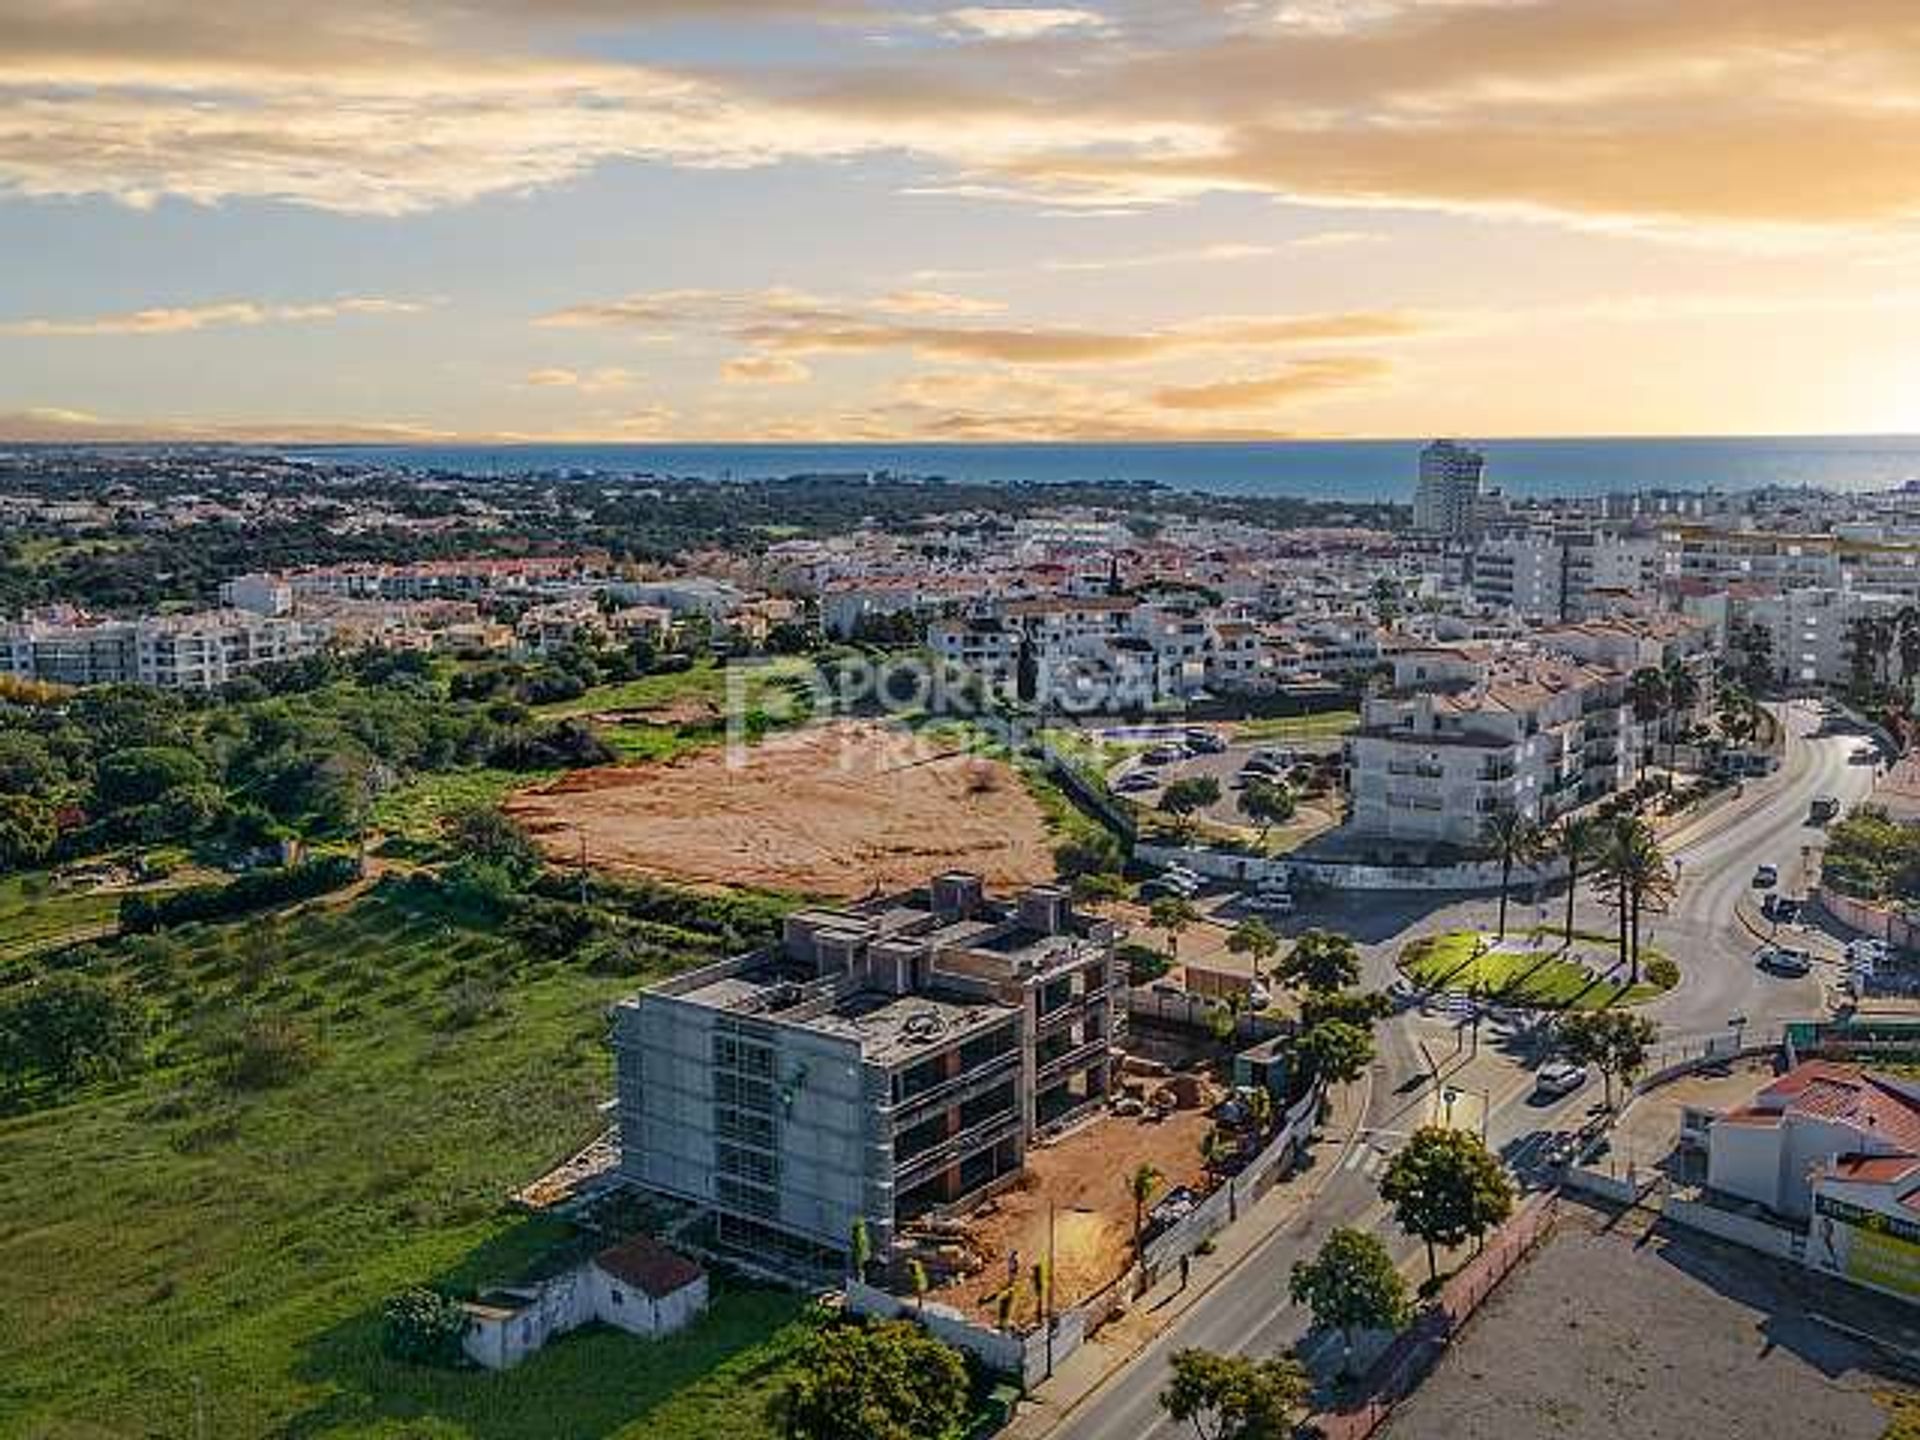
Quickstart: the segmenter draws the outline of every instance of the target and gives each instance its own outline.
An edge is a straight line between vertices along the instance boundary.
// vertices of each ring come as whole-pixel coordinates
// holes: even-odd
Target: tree
[[[812,1332],[801,1345],[793,1370],[794,1379],[783,1399],[785,1434],[793,1440],[947,1440],[958,1435],[966,1412],[969,1391],[967,1370],[959,1353],[907,1320],[883,1322],[826,1324]]]
[[[1171,782],[1162,793],[1159,804],[1161,810],[1176,817],[1183,833],[1190,834],[1194,826],[1193,816],[1217,803],[1222,794],[1219,781],[1209,776],[1192,776]]]
[[[1296,1418],[1311,1391],[1311,1379],[1298,1361],[1289,1357],[1258,1360],[1188,1348],[1175,1353],[1171,1360],[1172,1380],[1157,1398],[1169,1419],[1189,1424],[1197,1440],[1285,1440],[1293,1435]]]
[[[175,746],[141,746],[110,753],[98,765],[94,781],[95,796],[103,810],[121,810],[156,802],[167,792],[179,786],[205,782],[209,778],[205,766],[191,751]]]
[[[1409,1321],[1412,1309],[1405,1282],[1383,1243],[1371,1233],[1342,1227],[1331,1234],[1314,1259],[1295,1262],[1289,1278],[1289,1295],[1293,1303],[1309,1306],[1315,1325],[1341,1333],[1343,1344],[1342,1376],[1350,1374],[1354,1333],[1361,1329],[1398,1330]]]
[[[32,796],[44,800],[52,797],[65,780],[65,769],[44,740],[23,730],[0,731],[0,792]]]
[[[414,1364],[452,1366],[459,1363],[462,1353],[461,1342],[469,1323],[466,1311],[457,1299],[432,1289],[417,1286],[391,1297],[382,1308],[381,1347],[390,1357]]]
[[[118,1075],[139,1061],[145,1033],[145,1018],[136,1000],[109,983],[74,970],[55,974],[12,989],[0,1003],[0,1077],[16,1086],[36,1071],[65,1086],[100,1076]]]
[[[1273,825],[1286,823],[1295,814],[1296,804],[1292,790],[1283,783],[1255,779],[1249,782],[1237,797],[1236,807],[1241,814],[1259,826],[1260,839],[1263,845]]]
[[[1164,1180],[1164,1174],[1149,1162],[1141,1162],[1129,1176],[1127,1183],[1133,1206],[1133,1235],[1135,1262],[1139,1263],[1142,1255],[1145,1214],[1146,1208]]]
[[[522,883],[537,874],[542,864],[541,852],[527,830],[515,820],[493,805],[475,804],[449,813],[442,822],[449,848],[464,862],[475,862],[500,868]]]
[[[1640,973],[1642,916],[1646,910],[1663,911],[1677,892],[1677,879],[1650,826],[1635,815],[1625,814],[1615,817],[1606,829],[1594,858],[1595,887],[1618,912],[1618,942],[1621,962],[1630,965],[1629,985],[1639,984]]]
[[[1252,956],[1253,976],[1256,983],[1260,980],[1262,964],[1272,958],[1280,948],[1279,938],[1264,921],[1256,917],[1242,920],[1228,936],[1227,946],[1231,953]]]
[[[1669,741],[1669,762],[1671,766],[1674,757],[1673,750],[1677,734],[1677,722],[1681,717],[1690,716],[1701,697],[1700,685],[1693,672],[1683,660],[1676,656],[1668,659],[1661,672],[1665,693],[1665,712],[1662,723]]]
[[[1659,1029],[1652,1020],[1623,1010],[1573,1012],[1562,1019],[1559,1028],[1560,1042],[1567,1055],[1574,1063],[1594,1065],[1603,1074],[1606,1108],[1612,1109],[1612,1087],[1615,1076],[1627,1083],[1644,1067],[1649,1049],[1657,1037]]]
[[[1326,1019],[1299,1033],[1294,1040],[1294,1049],[1309,1080],[1337,1084],[1348,1084],[1358,1079],[1372,1062],[1375,1052],[1372,1035],[1368,1029],[1341,1019]]]
[[[1273,974],[1288,986],[1314,994],[1329,994],[1348,989],[1357,984],[1360,973],[1360,959],[1355,942],[1346,935],[1314,928],[1302,934],[1290,952],[1279,963]]]
[[[1514,1188],[1497,1160],[1474,1133],[1445,1126],[1426,1126],[1418,1130],[1394,1156],[1380,1182],[1380,1196],[1392,1206],[1401,1229],[1426,1243],[1430,1280],[1438,1280],[1436,1246],[1455,1247],[1470,1238],[1479,1239],[1510,1216],[1514,1201]]]
[[[1150,923],[1167,934],[1170,953],[1177,959],[1180,934],[1200,919],[1199,911],[1191,902],[1180,896],[1163,896],[1152,903],[1149,911]]]
[[[1666,675],[1660,668],[1643,667],[1631,672],[1627,687],[1627,700],[1637,723],[1643,727],[1653,723],[1661,717],[1669,702]]]
[[[58,837],[58,826],[55,813],[49,805],[31,795],[0,793],[0,872],[31,867],[43,860],[51,852]]]
[[[1716,720],[1726,741],[1735,748],[1742,748],[1757,735],[1760,725],[1760,708],[1748,692],[1737,686],[1722,686],[1719,692]]]
[[[872,1246],[870,1234],[865,1217],[856,1217],[850,1226],[849,1237],[849,1252],[850,1272],[853,1278],[865,1280],[872,1257]]]
[[[1377,991],[1348,990],[1335,992],[1309,992],[1301,998],[1300,1021],[1303,1029],[1310,1029],[1325,1021],[1336,1020],[1368,1030],[1392,1012],[1393,1003],[1387,995]]]
[[[1533,820],[1510,804],[1501,804],[1489,813],[1483,827],[1483,840],[1500,859],[1501,877],[1498,919],[1498,937],[1505,938],[1512,869],[1516,864],[1531,862],[1540,848],[1540,831]]]
[[[1567,890],[1563,943],[1569,948],[1573,942],[1576,893],[1581,867],[1595,852],[1603,837],[1603,828],[1599,819],[1588,815],[1571,814],[1562,818],[1553,831],[1554,846],[1567,863]]]

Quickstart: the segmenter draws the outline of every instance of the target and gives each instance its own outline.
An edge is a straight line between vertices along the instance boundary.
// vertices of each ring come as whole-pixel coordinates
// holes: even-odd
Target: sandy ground
[[[1866,1349],[1814,1318],[1815,1314],[1888,1335],[1882,1303],[1859,1291],[1712,1240],[1661,1225],[1644,1237],[1602,1230],[1603,1215],[1569,1205],[1552,1240],[1499,1289],[1421,1388],[1397,1410],[1382,1433],[1391,1440],[1480,1440],[1498,1436],[1609,1440],[1632,1436],[1684,1437],[1688,1440],[1748,1440],[1754,1436],[1819,1436],[1826,1440],[1877,1440],[1890,1418],[1876,1397],[1898,1387],[1869,1371]]]
[[[685,882],[745,886],[847,897],[920,885],[939,870],[957,866],[983,873],[992,889],[1035,883],[1052,878],[1051,842],[1040,810],[1008,766],[958,751],[935,749],[905,733],[872,724],[847,722],[777,735],[748,750],[737,769],[720,748],[663,764],[576,771],[512,797],[506,806],[558,861],[575,861],[584,829],[591,863]]]
[[[1065,1310],[1123,1274],[1130,1258],[1134,1211],[1127,1180],[1141,1163],[1151,1163],[1166,1177],[1156,1197],[1181,1184],[1197,1186],[1204,1175],[1198,1145],[1212,1122],[1198,1109],[1176,1112],[1158,1123],[1110,1115],[1075,1131],[1054,1145],[1028,1150],[1027,1167],[1032,1183],[998,1196],[970,1226],[989,1259],[985,1270],[936,1292],[936,1299],[972,1316],[992,1318],[996,1294],[1006,1285],[1006,1256],[1017,1252],[1022,1280],[1014,1312],[1017,1324],[1034,1319],[1034,1303],[1028,1279],[1033,1264],[1047,1257],[1049,1200],[1054,1208],[1054,1286],[1056,1307]]]

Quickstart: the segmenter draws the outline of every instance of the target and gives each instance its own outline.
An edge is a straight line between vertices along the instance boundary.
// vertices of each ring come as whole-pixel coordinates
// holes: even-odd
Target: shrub
[[[1151,946],[1137,943],[1125,943],[1118,947],[1118,956],[1126,963],[1129,983],[1133,985],[1146,984],[1167,974],[1172,965],[1172,959],[1164,952]]]
[[[222,1055],[224,1079],[232,1088],[252,1090],[276,1088],[291,1083],[317,1066],[320,1050],[310,1034],[298,1022],[283,1016],[256,1014],[248,1016],[225,1038]]]
[[[223,919],[338,890],[358,878],[361,870],[355,857],[334,854],[287,867],[247,874],[225,885],[197,886],[157,895],[134,893],[123,896],[118,915],[123,932],[141,934],[193,922]]]
[[[452,1366],[461,1363],[461,1340],[467,1325],[466,1311],[456,1299],[430,1289],[416,1286],[391,1297],[383,1306],[381,1340],[383,1351],[393,1358],[414,1364]]]
[[[1679,968],[1673,960],[1662,955],[1653,957],[1646,962],[1643,972],[1647,981],[1661,990],[1673,989],[1679,982],[1680,976]]]

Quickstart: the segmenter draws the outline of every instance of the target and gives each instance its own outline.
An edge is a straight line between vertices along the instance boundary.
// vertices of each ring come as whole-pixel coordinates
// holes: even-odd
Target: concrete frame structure
[[[694,1202],[716,1216],[725,1239],[804,1257],[846,1252],[855,1221],[863,1221],[879,1254],[905,1219],[964,1208],[1021,1170],[1029,1140],[1100,1109],[1110,1092],[1125,1020],[1125,976],[1112,923],[1075,916],[1064,889],[1035,886],[1008,903],[988,899],[979,876],[949,871],[921,889],[844,908],[805,909],[788,916],[780,943],[652,986],[617,1007],[614,1026],[623,1175],[643,1187]]]

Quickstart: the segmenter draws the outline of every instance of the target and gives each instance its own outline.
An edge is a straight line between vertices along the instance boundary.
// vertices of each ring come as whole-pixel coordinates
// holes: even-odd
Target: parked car
[[[1779,923],[1788,923],[1798,919],[1805,903],[1802,900],[1785,896],[1769,890],[1763,899],[1761,908],[1763,916]]]
[[[1255,756],[1247,761],[1240,772],[1243,777],[1256,777],[1262,779],[1276,779],[1285,773],[1284,768],[1270,760]]]
[[[1544,1065],[1536,1074],[1536,1093],[1545,1096],[1558,1097],[1568,1095],[1580,1089],[1588,1080],[1588,1070],[1586,1066],[1572,1062],[1560,1061]]]
[[[1292,915],[1295,907],[1292,896],[1284,892],[1277,893],[1259,893],[1245,901],[1245,908],[1256,912],[1281,916]]]
[[[1141,757],[1146,764],[1157,766],[1175,763],[1188,757],[1188,751],[1185,746],[1174,744],[1166,744],[1147,750]]]
[[[1755,888],[1771,888],[1778,884],[1779,873],[1776,865],[1769,863],[1762,863],[1756,867],[1752,883]]]
[[[1201,729],[1190,729],[1185,732],[1185,746],[1195,754],[1213,754],[1222,753],[1228,748],[1225,740],[1213,731]]]
[[[1761,948],[1757,960],[1758,967],[1773,974],[1789,977],[1798,977],[1808,975],[1812,967],[1811,956],[1804,950],[1789,947],[1772,945]]]
[[[1132,771],[1120,778],[1112,787],[1117,791],[1123,793],[1136,793],[1160,788],[1163,782],[1157,777],[1145,771]]]

